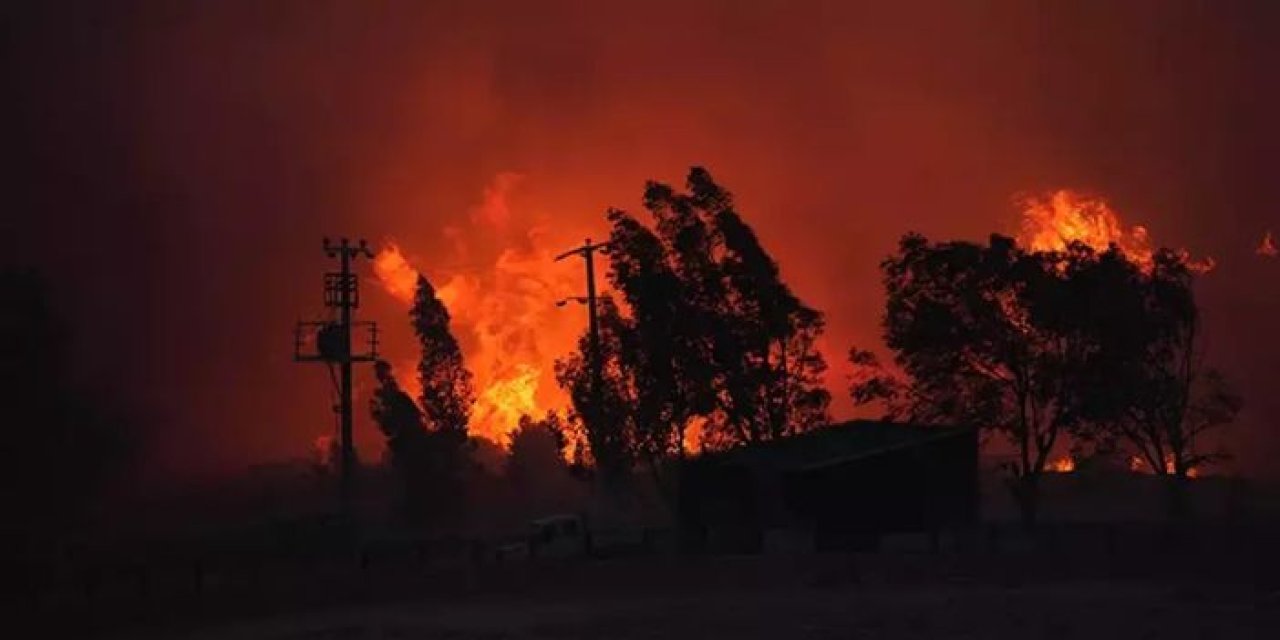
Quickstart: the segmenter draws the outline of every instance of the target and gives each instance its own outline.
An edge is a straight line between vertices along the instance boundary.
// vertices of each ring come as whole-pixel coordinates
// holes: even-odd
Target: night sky
[[[332,429],[326,374],[291,362],[293,321],[321,312],[322,235],[394,240],[416,266],[439,283],[461,274],[485,280],[505,255],[531,260],[605,233],[605,207],[637,208],[645,179],[679,182],[691,164],[704,165],[729,188],[798,293],[829,316],[825,345],[837,417],[851,416],[842,361],[850,344],[878,348],[882,298],[877,264],[909,229],[937,238],[984,239],[991,231],[1016,232],[1015,194],[1070,187],[1106,197],[1128,223],[1147,225],[1154,240],[1218,261],[1199,289],[1209,328],[1209,356],[1238,384],[1247,406],[1231,437],[1240,470],[1276,473],[1280,403],[1280,261],[1253,252],[1267,229],[1280,232],[1280,97],[1277,4],[1272,2],[945,2],[725,2],[43,2],[5,10],[7,196],[4,216],[7,261],[37,265],[50,275],[78,337],[73,351],[82,380],[131,410],[147,433],[149,472],[202,474],[306,454],[312,438]],[[364,315],[385,323],[392,359],[408,355],[405,307],[381,289],[365,263]],[[585,324],[579,308],[540,313],[526,332],[571,336]],[[356,424],[363,454],[375,457],[378,438],[361,403]],[[543,281],[573,287],[578,270],[549,263]]]

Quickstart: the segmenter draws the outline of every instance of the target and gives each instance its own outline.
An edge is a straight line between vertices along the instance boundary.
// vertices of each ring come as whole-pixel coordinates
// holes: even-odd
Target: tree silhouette
[[[399,475],[402,483],[400,510],[406,521],[412,524],[420,524],[425,520],[430,504],[429,486],[437,473],[433,466],[421,411],[409,395],[401,389],[390,364],[381,360],[375,363],[374,370],[378,385],[371,398],[371,415],[387,440],[387,448],[393,467]]]
[[[1220,372],[1205,366],[1200,317],[1193,290],[1194,272],[1182,254],[1166,250],[1156,253],[1151,270],[1128,280],[1127,294],[1141,310],[1118,321],[1099,325],[1098,330],[1104,346],[1091,371],[1095,381],[1090,408],[1138,451],[1155,472],[1184,477],[1193,467],[1214,461],[1220,456],[1196,450],[1197,435],[1232,421],[1242,405]]]
[[[448,311],[437,297],[434,289],[425,277],[419,276],[411,312],[412,326],[420,344],[421,356],[418,366],[418,373],[422,388],[420,403],[428,431],[448,434],[464,442],[471,410],[475,399],[471,372],[465,368],[460,348],[449,327],[450,317]]]
[[[414,301],[410,311],[411,323],[420,345],[421,353],[417,369],[421,386],[420,405],[424,434],[416,452],[417,464],[428,485],[436,513],[447,516],[457,515],[463,503],[464,476],[469,462],[468,420],[475,399],[471,372],[466,369],[460,347],[450,330],[450,315],[426,277],[418,276]]]
[[[827,365],[814,345],[824,328],[822,314],[802,303],[782,280],[776,263],[760,243],[756,235],[735,210],[731,193],[719,186],[705,169],[694,167],[686,180],[687,194],[677,193],[667,185],[649,183],[644,202],[654,219],[674,272],[680,275],[691,307],[683,317],[692,341],[703,346],[700,374],[711,373],[714,409],[703,433],[709,444],[718,445],[763,441],[812,428],[826,421],[830,395],[819,383]]]
[[[565,440],[563,419],[556,413],[550,410],[544,418],[536,420],[526,415],[521,417],[517,427],[509,436],[509,454],[507,458],[505,473],[507,480],[517,487],[544,484],[554,484],[557,478],[568,477],[568,466],[564,458]]]
[[[393,454],[401,448],[400,443],[406,442],[424,430],[422,413],[409,395],[401,389],[394,375],[393,367],[387,362],[380,360],[373,367],[378,384],[371,399],[371,415],[377,425],[387,439],[389,447]]]
[[[137,442],[127,417],[89,391],[92,380],[77,381],[68,349],[72,336],[56,307],[52,287],[39,273],[28,269],[0,268],[0,294],[5,302],[0,308],[0,398],[6,429],[1,449],[5,462],[0,468],[0,502],[4,503],[5,515],[0,521],[0,562],[34,563],[40,571],[41,555],[67,536],[86,529],[94,507],[137,454]],[[9,565],[4,574],[22,580],[22,572]]]
[[[854,348],[849,355],[855,371],[851,392],[856,403],[881,402],[890,418],[917,422],[970,424],[993,430],[1011,442],[1018,458],[1007,466],[1009,487],[1028,527],[1036,520],[1040,481],[1052,450],[1064,432],[1084,428],[1085,423],[1075,402],[1084,364],[1097,342],[1066,320],[1080,302],[1068,276],[1078,262],[1096,259],[1086,248],[1078,246],[1065,253],[1029,253],[1017,247],[1012,239],[994,235],[987,246],[964,242],[931,243],[922,236],[910,234],[901,239],[897,253],[881,263],[887,298],[883,322],[885,341],[905,379],[889,374],[872,353]]]
[[[599,401],[594,421],[581,421],[583,435],[596,476],[610,492],[620,491],[637,457],[637,427],[633,408],[636,404],[636,388],[630,372],[625,366],[623,358],[632,329],[630,321],[623,316],[612,298],[600,298],[598,316],[600,339],[601,379],[602,387],[599,394],[594,396]],[[557,360],[555,366],[557,381],[568,393],[578,416],[585,414],[593,399],[588,355],[590,351],[589,337],[585,335],[580,338],[576,352]],[[585,456],[581,456],[574,463],[585,462]]]
[[[1018,450],[1018,460],[1010,466],[1012,490],[1028,523],[1034,522],[1039,482],[1049,455],[1062,433],[1109,448],[1119,440],[1137,449],[1154,471],[1184,480],[1192,467],[1214,459],[1194,447],[1198,435],[1233,420],[1241,405],[1220,374],[1204,366],[1199,343],[1199,317],[1192,287],[1194,272],[1184,253],[1163,249],[1154,253],[1151,265],[1140,264],[1114,246],[1099,252],[1078,242],[1058,252],[1026,252],[1008,238],[993,236],[988,246],[956,242],[934,244],[915,234],[902,239],[898,253],[882,263],[886,290],[885,339],[904,378],[886,370],[871,352],[854,348],[849,355],[855,370],[850,390],[856,404],[881,403],[890,417],[925,422],[961,422],[993,429],[1007,437]],[[1175,500],[1185,491],[1177,482]]]
[[[612,225],[610,257],[610,283],[621,293],[631,312],[629,318],[622,318],[614,305],[609,312],[609,321],[618,342],[617,359],[611,368],[617,375],[626,374],[633,394],[634,448],[648,462],[670,454],[682,457],[685,453],[685,433],[693,417],[709,413],[714,407],[714,391],[704,382],[710,378],[711,368],[707,351],[699,339],[695,317],[694,293],[675,271],[663,242],[655,233],[625,212],[612,209],[607,215]]]
[[[657,473],[661,460],[685,456],[690,426],[701,423],[704,446],[719,446],[764,441],[813,428],[826,421],[830,396],[820,383],[826,364],[814,344],[824,328],[822,314],[802,303],[781,279],[778,266],[734,208],[732,196],[715,182],[706,170],[694,167],[688,175],[684,194],[656,181],[647,183],[643,201],[653,223],[649,225],[624,210],[610,209],[609,281],[626,306],[607,299],[600,302],[601,356],[605,373],[602,423],[588,437],[597,466],[645,463],[662,486]],[[590,398],[585,366],[588,342],[582,341],[578,352],[558,362],[559,379],[583,415]]]
[[[1155,253],[1149,270],[1111,268],[1093,281],[1104,281],[1111,314],[1099,318],[1096,312],[1083,315],[1088,330],[1098,337],[1100,347],[1088,364],[1088,378],[1081,404],[1086,416],[1100,425],[1097,436],[1131,446],[1154,473],[1171,478],[1171,515],[1181,516],[1186,506],[1185,482],[1192,470],[1223,458],[1221,453],[1204,451],[1197,444],[1205,433],[1232,422],[1243,405],[1222,374],[1206,365],[1200,316],[1193,289],[1195,273],[1183,252],[1162,250]]]

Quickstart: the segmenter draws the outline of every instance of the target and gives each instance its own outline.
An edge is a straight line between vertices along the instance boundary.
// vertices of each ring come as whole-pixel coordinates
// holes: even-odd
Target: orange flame
[[[1151,470],[1145,459],[1136,455],[1129,457],[1129,471],[1136,473],[1151,473]],[[1170,474],[1174,474],[1176,470],[1174,459],[1172,454],[1166,454],[1164,461],[1165,473]],[[1197,468],[1193,467],[1187,470],[1187,477],[1192,478],[1196,478],[1200,476],[1200,472]]]
[[[1070,456],[1062,456],[1053,460],[1047,465],[1046,470],[1057,473],[1070,473],[1074,471],[1076,467],[1076,461]]]
[[[1277,249],[1273,237],[1272,232],[1268,230],[1256,250],[1256,254],[1268,258],[1274,258],[1280,255],[1280,250]]]
[[[452,316],[452,328],[475,379],[477,393],[470,424],[472,433],[503,443],[522,415],[538,415],[567,405],[567,397],[554,381],[554,358],[573,349],[582,320],[556,309],[555,301],[578,292],[580,275],[555,261],[538,226],[513,231],[518,219],[508,200],[509,191],[521,182],[520,174],[501,173],[484,191],[481,203],[468,212],[470,225],[446,227],[445,234],[455,245],[450,262],[471,264],[457,268],[445,264],[429,265],[438,296]],[[374,271],[385,290],[399,301],[411,303],[418,272],[393,241],[388,241],[374,261]],[[475,255],[475,245],[503,236],[511,246],[500,248],[489,262]],[[402,387],[418,396],[416,371],[412,362],[397,374]]]
[[[373,268],[376,276],[387,292],[395,298],[406,304],[412,303],[415,293],[418,271],[410,265],[397,244],[389,241],[373,260]]]
[[[1035,251],[1063,251],[1073,242],[1080,242],[1098,251],[1107,250],[1112,244],[1119,248],[1129,260],[1145,269],[1152,268],[1154,252],[1148,229],[1140,225],[1125,227],[1118,215],[1103,198],[1086,196],[1064,188],[1043,196],[1022,197],[1019,202],[1023,211],[1022,232],[1018,238],[1019,243]],[[1207,272],[1215,266],[1213,259],[1191,260],[1186,250],[1179,250],[1194,271]]]
[[[1128,468],[1132,472],[1143,472],[1146,467],[1144,460],[1140,456],[1134,455],[1129,458]]]

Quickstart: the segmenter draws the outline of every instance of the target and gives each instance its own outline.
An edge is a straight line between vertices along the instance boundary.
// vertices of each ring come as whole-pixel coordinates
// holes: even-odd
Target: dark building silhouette
[[[714,550],[757,551],[777,538],[817,549],[872,548],[884,535],[902,533],[930,533],[978,521],[978,437],[975,429],[934,427],[870,421],[850,421],[787,438],[699,456],[686,464],[682,476],[679,505],[682,528],[691,544]]]

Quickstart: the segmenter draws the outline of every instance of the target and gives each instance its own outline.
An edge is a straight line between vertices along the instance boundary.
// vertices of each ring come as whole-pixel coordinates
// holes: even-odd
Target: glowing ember
[[[694,417],[690,422],[683,434],[682,443],[685,452],[695,454],[702,451],[702,436],[707,420],[701,417]]]
[[[1069,456],[1062,456],[1051,461],[1046,467],[1047,471],[1058,473],[1070,473],[1074,471],[1076,467],[1075,460]]]
[[[1264,257],[1273,258],[1280,254],[1280,250],[1277,249],[1271,231],[1267,231],[1256,250],[1256,254]]]
[[[1045,196],[1022,198],[1019,203],[1023,212],[1022,231],[1018,238],[1019,243],[1036,251],[1063,251],[1073,242],[1080,242],[1101,252],[1114,244],[1134,263],[1148,269],[1152,266],[1154,252],[1147,228],[1138,224],[1127,228],[1116,213],[1105,200],[1062,189]],[[1197,261],[1187,260],[1193,270],[1203,272],[1211,270],[1215,265],[1212,257]],[[1179,251],[1185,258],[1188,254],[1183,250]]]

